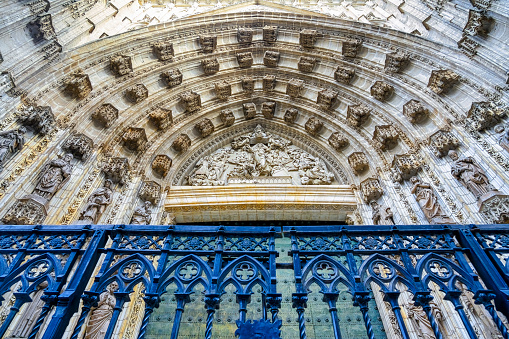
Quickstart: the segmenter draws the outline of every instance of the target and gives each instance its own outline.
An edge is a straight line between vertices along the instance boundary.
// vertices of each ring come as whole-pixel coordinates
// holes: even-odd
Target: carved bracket
[[[118,113],[119,113],[118,109],[113,106],[112,104],[107,103],[102,105],[92,114],[92,119],[98,122],[102,126],[107,128],[111,126],[118,117]]]
[[[154,159],[151,164],[153,171],[160,175],[160,176],[164,178],[166,176],[170,169],[172,165],[172,160],[169,156],[162,154],[158,154]]]

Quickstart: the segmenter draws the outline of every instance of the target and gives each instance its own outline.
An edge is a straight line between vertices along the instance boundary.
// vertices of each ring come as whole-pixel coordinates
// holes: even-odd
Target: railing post
[[[56,295],[49,295],[45,294],[40,297],[42,298],[40,299],[44,301],[44,306],[42,307],[41,312],[37,320],[28,337],[28,339],[35,339],[38,333],[40,328],[44,322],[45,319],[47,315],[53,306],[56,304],[58,296]]]
[[[85,292],[82,296],[83,304],[81,313],[77,323],[71,336],[71,339],[78,339],[80,333],[86,319],[92,307],[97,307],[99,299],[99,294],[95,292]]]
[[[355,292],[353,297],[354,305],[355,306],[359,306],[362,313],[367,333],[369,339],[374,339],[374,334],[370,318],[368,312],[369,309],[368,304],[371,299],[370,294],[370,293],[366,291],[367,292]]]
[[[16,298],[14,305],[11,307],[9,313],[7,317],[2,324],[0,328],[0,338],[3,338],[11,323],[14,318],[23,304],[26,302],[30,302],[31,300],[29,296],[27,294],[23,293],[16,293],[15,291],[14,295]]]
[[[219,309],[220,299],[220,295],[218,294],[207,294],[204,299],[205,305],[205,307],[207,311],[207,319],[206,324],[205,339],[211,339],[212,337],[212,330],[215,311],[217,309]]]
[[[462,321],[471,339],[476,339],[478,338],[469,320],[465,313],[463,305],[461,304],[460,297],[462,292],[460,291],[448,291],[445,296],[444,299],[452,302]]]
[[[182,315],[184,311],[185,304],[189,302],[190,298],[188,293],[175,293],[176,301],[177,299],[177,304],[175,316],[172,330],[170,339],[177,339],[181,321]]]
[[[384,292],[384,301],[389,302],[397,321],[400,331],[401,329],[402,338],[404,339],[408,339],[410,338],[403,318],[401,312],[401,308],[399,305],[398,300],[400,293],[401,292]]]
[[[280,306],[281,308],[282,298],[282,294],[276,293],[272,293],[274,294],[267,294],[266,299],[266,304],[269,309],[271,313],[271,320],[273,323],[277,320],[277,316],[279,312]]]
[[[104,337],[104,339],[111,339],[115,328],[117,323],[118,318],[123,308],[124,303],[130,301],[129,294],[130,293],[122,292],[114,292],[114,294],[116,298],[116,304],[114,308],[113,309],[112,317],[111,317],[107,331]]]
[[[305,309],[307,306],[307,299],[308,301],[307,293],[293,293],[292,296],[292,307],[297,309],[296,310],[298,315],[299,333],[299,338],[301,339],[305,339],[307,338],[305,328],[305,322],[304,313]]]
[[[336,303],[339,296],[338,292],[328,292],[324,293],[323,294],[323,301],[328,303],[329,309],[329,311],[331,315],[331,320],[332,322],[335,339],[342,339],[339,323],[339,319],[337,314],[337,310]]]
[[[145,303],[145,309],[144,318],[143,318],[138,337],[138,339],[142,339],[145,337],[146,331],[150,316],[153,313],[154,309],[159,307],[159,304],[161,300],[159,295],[157,294],[146,294],[143,298],[143,299]]]
[[[436,339],[442,339],[442,335],[439,330],[439,328],[432,313],[431,306],[428,304],[433,300],[433,296],[428,292],[416,292],[413,298],[415,306],[421,306],[426,314],[433,330]]]
[[[498,317],[497,312],[491,301],[497,296],[491,291],[487,290],[478,290],[474,296],[475,304],[482,304],[490,314],[498,329],[501,333],[504,339],[509,339],[508,331],[506,327],[503,323],[501,319]]]

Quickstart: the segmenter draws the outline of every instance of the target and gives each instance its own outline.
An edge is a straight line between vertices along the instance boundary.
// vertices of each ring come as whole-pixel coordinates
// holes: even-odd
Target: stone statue
[[[411,183],[415,186],[411,189],[411,193],[415,194],[418,202],[424,214],[428,221],[432,224],[451,224],[456,223],[444,213],[430,185],[422,182],[415,176],[411,178]]]
[[[408,317],[412,320],[415,325],[416,329],[420,332],[422,339],[436,339],[430,322],[422,308],[417,306],[412,301],[407,305],[407,309]]]
[[[130,224],[135,225],[146,225],[150,224],[151,218],[151,212],[150,208],[152,207],[152,203],[149,201],[145,201],[145,202],[135,209],[134,213],[131,220]]]
[[[28,338],[41,312],[44,302],[41,298],[43,294],[45,289],[48,285],[48,281],[44,281],[38,285],[36,290],[31,297],[32,301],[28,306],[20,317],[16,327],[12,333],[12,338]]]
[[[10,153],[14,153],[21,150],[24,144],[24,136],[23,136],[26,132],[26,128],[22,126],[19,129],[0,132],[0,170],[2,170],[6,158]]]
[[[68,180],[72,170],[71,160],[73,159],[73,155],[69,153],[62,157],[60,157],[45,164],[39,176],[38,182],[34,190],[34,194],[39,195],[49,201],[53,196]]]
[[[457,153],[452,149],[448,154],[454,162],[451,166],[451,174],[457,179],[478,199],[488,192],[497,191],[490,183],[484,171],[472,157],[459,157]]]
[[[499,137],[499,143],[508,153],[509,151],[509,126],[506,126]]]
[[[391,207],[383,207],[381,211],[381,206],[375,201],[371,201],[373,225],[394,225],[393,213],[392,212],[390,208]]]
[[[77,224],[97,224],[98,221],[108,205],[111,203],[112,199],[113,192],[111,189],[112,181],[108,179],[105,182],[103,187],[97,189],[92,193],[88,199],[88,204],[82,212],[78,221]]]
[[[92,312],[86,330],[85,335],[85,339],[103,339],[107,331],[113,312],[116,302],[116,298],[114,294],[115,291],[118,290],[118,284],[113,281],[99,297],[98,305]]]

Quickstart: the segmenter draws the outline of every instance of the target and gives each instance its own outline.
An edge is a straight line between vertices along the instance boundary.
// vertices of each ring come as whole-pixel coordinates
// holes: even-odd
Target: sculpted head
[[[152,203],[149,201],[145,201],[144,206],[145,204],[146,209],[148,209],[152,207]]]
[[[66,153],[68,154],[65,154],[63,158],[66,162],[70,162],[73,158],[73,155],[70,153]]]
[[[25,134],[27,131],[25,127],[24,126],[20,126],[22,127],[19,127],[17,131],[18,131],[19,134]]]
[[[457,152],[453,150],[450,150],[448,153],[449,157],[453,160],[455,161],[456,160],[459,158]]]
[[[413,176],[410,180],[412,184],[416,184],[417,183],[421,181],[415,176]]]
[[[109,179],[107,179],[104,184],[104,187],[109,188],[111,187],[112,183],[113,182]]]
[[[112,283],[108,285],[106,289],[110,292],[114,292],[118,290],[119,286],[117,282],[115,281],[113,282]]]

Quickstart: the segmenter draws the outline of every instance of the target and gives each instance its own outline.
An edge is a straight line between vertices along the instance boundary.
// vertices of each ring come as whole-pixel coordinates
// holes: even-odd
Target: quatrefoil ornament
[[[256,277],[257,273],[257,269],[251,264],[247,262],[243,262],[236,265],[233,271],[234,272],[234,276],[240,281],[244,283],[252,280]]]
[[[320,279],[326,282],[330,282],[335,279],[338,275],[338,271],[337,268],[330,264],[329,262],[325,261],[319,261],[314,265],[313,269],[313,273]]]
[[[392,267],[386,263],[380,260],[375,260],[370,266],[370,270],[372,274],[383,280],[388,280],[392,279],[395,275],[395,271],[393,267]]]
[[[123,265],[120,270],[121,274],[122,277],[127,280],[132,280],[138,277],[142,274],[144,267],[143,263],[138,260],[131,260]]]
[[[184,281],[190,281],[197,277],[197,276],[201,275],[201,268],[195,263],[191,261],[188,261],[183,263],[178,267],[177,272],[179,278]]]
[[[46,259],[42,259],[33,263],[27,268],[25,272],[25,276],[30,280],[34,280],[48,273],[52,268],[52,264]]]
[[[453,271],[449,264],[440,260],[431,260],[426,266],[426,271],[431,275],[439,279],[443,280],[447,280],[452,276],[453,272]]]

